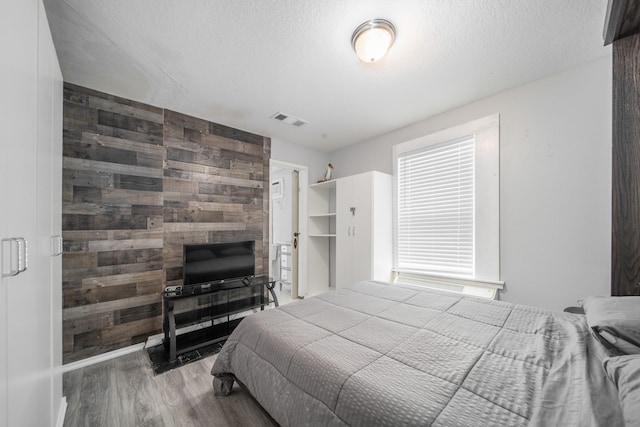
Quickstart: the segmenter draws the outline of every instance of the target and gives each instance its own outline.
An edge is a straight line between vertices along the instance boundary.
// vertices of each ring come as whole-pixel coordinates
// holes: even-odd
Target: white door
[[[341,288],[353,282],[352,277],[353,241],[354,243],[352,234],[354,226],[355,215],[354,194],[354,176],[341,178],[336,181],[336,257],[335,265],[336,275],[336,288]]]
[[[352,271],[351,277],[352,283],[365,280],[370,280],[372,277],[372,253],[373,249],[372,232],[372,175],[368,173],[353,176],[353,188],[358,190],[353,192],[353,207],[355,208],[351,233],[352,247],[352,256],[350,264]]]
[[[0,57],[0,81],[4,82],[0,106],[0,125],[4,132],[0,140],[2,178],[0,189],[3,210],[0,232],[2,239],[23,237],[19,246],[13,240],[2,245],[2,273],[8,273],[18,263],[24,271],[12,276],[3,276],[0,280],[0,308],[2,316],[0,334],[0,426],[47,426],[55,424],[53,395],[52,330],[59,330],[59,325],[52,324],[53,301],[52,296],[50,247],[52,196],[51,183],[53,174],[52,144],[61,138],[52,134],[54,116],[61,121],[61,78],[43,6],[40,1],[30,2],[13,0],[2,2],[0,8],[0,41],[3,53]],[[61,397],[61,389],[55,392]],[[62,133],[58,122],[57,131]]]
[[[6,177],[2,191],[2,203],[6,210],[4,238],[19,237],[28,243],[28,251],[11,243],[3,246],[3,259],[32,254],[35,242],[35,214],[37,113],[36,109],[37,91],[38,2],[4,1],[2,7],[8,9],[2,12],[2,60],[0,80],[4,82],[2,99],[3,109],[8,108],[7,113],[2,115],[4,121],[1,147]],[[6,297],[6,342],[3,347],[7,353],[7,405],[3,415],[7,426],[24,426],[49,425],[49,396],[50,390],[49,377],[42,377],[41,358],[49,358],[49,338],[45,342],[43,348],[37,348],[44,343],[38,341],[38,311],[41,307],[33,261],[29,259],[29,265],[25,271],[15,276],[3,278],[1,285]],[[50,304],[46,294],[44,304]],[[46,408],[43,412],[34,408]]]

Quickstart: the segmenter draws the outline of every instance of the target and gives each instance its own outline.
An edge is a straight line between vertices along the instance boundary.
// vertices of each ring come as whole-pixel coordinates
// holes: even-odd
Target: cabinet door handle
[[[19,273],[24,272],[28,267],[28,241],[22,237],[17,238],[18,246],[18,269]]]
[[[55,236],[51,236],[51,256],[59,256],[62,254],[63,250],[63,240],[62,236],[58,235],[53,235]]]
[[[8,238],[2,239],[2,276],[15,276],[25,271],[28,267],[28,241],[22,237],[17,237],[15,238]],[[17,258],[16,268],[14,269],[13,255],[15,246],[16,250]],[[8,263],[8,270],[6,273],[4,263],[5,259]],[[3,251],[8,248],[8,252],[6,255]]]
[[[356,234],[355,235],[356,228],[357,227],[353,226],[352,235],[354,238]]]
[[[14,247],[17,248],[18,256],[20,251],[18,240],[17,238],[6,238],[1,240],[2,246],[2,277],[15,276],[20,273],[20,267],[19,262],[15,270],[13,267],[13,257]],[[8,266],[8,270],[5,274],[5,267],[4,263],[6,259]],[[5,249],[9,251],[5,254]]]
[[[349,226],[348,229],[348,236],[351,236],[351,226]]]

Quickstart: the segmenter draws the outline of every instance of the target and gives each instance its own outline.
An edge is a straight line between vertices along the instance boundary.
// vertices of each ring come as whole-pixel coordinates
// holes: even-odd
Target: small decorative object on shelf
[[[328,163],[326,172],[325,173],[324,179],[318,180],[317,183],[319,183],[329,181],[331,180],[331,176],[333,168],[333,165],[330,163]]]

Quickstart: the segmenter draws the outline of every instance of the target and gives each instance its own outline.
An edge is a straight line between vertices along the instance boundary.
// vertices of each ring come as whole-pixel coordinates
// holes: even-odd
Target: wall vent
[[[277,112],[279,113],[274,114],[271,118],[282,122],[293,126],[300,127],[308,123],[307,121],[303,120],[287,114],[281,112]]]

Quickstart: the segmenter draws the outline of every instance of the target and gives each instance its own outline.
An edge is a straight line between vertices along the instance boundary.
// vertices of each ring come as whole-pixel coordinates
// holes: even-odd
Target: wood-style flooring
[[[108,361],[65,373],[63,377],[64,384],[63,389],[68,403],[64,427],[111,427],[144,426],[155,427],[188,426],[192,427],[205,426],[274,426],[273,422],[247,393],[235,384],[233,392],[228,396],[215,396],[212,387],[211,367],[217,355],[211,356],[154,377],[147,354],[143,350]]]

